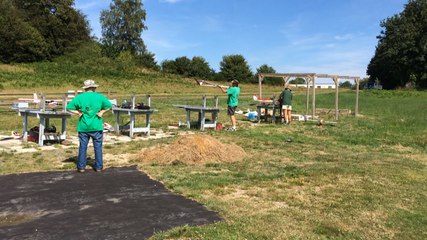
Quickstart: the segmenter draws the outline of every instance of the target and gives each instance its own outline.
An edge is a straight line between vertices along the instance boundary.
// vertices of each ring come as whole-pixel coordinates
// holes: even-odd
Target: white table
[[[71,113],[63,111],[49,111],[37,109],[16,109],[19,115],[23,117],[23,141],[27,143],[28,133],[28,117],[37,117],[39,120],[39,132],[38,145],[43,146],[45,140],[52,140],[60,142],[66,139],[66,125],[67,119],[71,117]],[[50,119],[55,119],[53,118],[61,119],[62,121],[61,131],[59,135],[55,133],[45,133],[46,126],[49,126]]]
[[[150,133],[150,115],[155,111],[157,110],[151,109],[132,109],[116,107],[112,107],[112,111],[115,117],[115,126],[114,128],[116,133],[119,134],[123,131],[129,131],[129,136],[132,137],[134,136],[134,133],[140,133],[138,132],[146,133],[148,136]],[[137,128],[135,126],[135,115],[145,115],[146,117],[146,125],[145,127]],[[130,116],[130,121],[129,126],[126,125],[120,126],[120,115],[122,114],[126,114]]]
[[[200,106],[182,105],[176,104],[178,105],[174,105],[175,107],[182,108],[186,110],[186,122],[187,128],[191,128],[191,112],[197,112],[198,114],[198,121],[197,123],[200,128],[202,131],[206,128],[214,128],[215,130],[217,123],[218,119],[218,115],[220,110],[218,107],[218,97],[214,96],[215,107],[207,107],[206,104],[206,98],[204,95],[202,98],[202,105]],[[212,119],[211,121],[207,121],[206,117],[206,113],[211,113],[212,115]]]
[[[136,108],[136,97],[132,95],[131,106],[130,108],[112,107],[112,111],[115,117],[115,126],[114,128],[116,133],[119,134],[123,131],[129,131],[129,136],[133,138],[134,133],[141,133],[139,132],[146,133],[149,137],[150,133],[150,115],[158,110],[155,109],[151,109],[151,95],[146,95],[146,101],[145,105],[149,109],[140,109]],[[135,115],[146,115],[146,122],[145,127],[135,128]],[[126,114],[130,116],[130,120],[129,125],[120,126],[120,114]]]

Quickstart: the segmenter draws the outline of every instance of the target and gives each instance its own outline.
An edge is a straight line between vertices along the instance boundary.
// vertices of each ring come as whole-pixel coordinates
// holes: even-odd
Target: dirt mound
[[[153,162],[167,164],[174,164],[178,163],[191,164],[198,164],[213,163],[228,162],[241,161],[246,154],[242,148],[234,144],[223,144],[211,136],[195,134],[197,135],[190,135],[182,136],[173,143],[165,146],[162,146],[151,149],[142,150],[138,155],[136,160],[144,162]]]

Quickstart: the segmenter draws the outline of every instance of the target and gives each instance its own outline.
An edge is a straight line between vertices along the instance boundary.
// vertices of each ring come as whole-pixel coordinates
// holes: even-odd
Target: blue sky
[[[225,55],[243,54],[254,74],[263,63],[271,66],[279,73],[312,73],[345,75],[366,77],[366,68],[375,51],[377,41],[376,36],[380,34],[380,21],[399,13],[403,10],[407,0],[146,0],[142,2],[147,13],[146,25],[149,29],[143,32],[142,37],[149,51],[154,53],[158,64],[167,59],[172,60],[178,57],[186,56],[190,59],[194,56],[203,56],[215,71],[219,71],[219,64]],[[75,7],[83,12],[89,21],[94,36],[101,37],[101,30],[99,19],[101,10],[107,10],[111,1],[105,0],[75,0]]]

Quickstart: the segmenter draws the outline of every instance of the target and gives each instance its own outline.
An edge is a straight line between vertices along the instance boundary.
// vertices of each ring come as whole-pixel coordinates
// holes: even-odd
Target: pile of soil
[[[241,161],[246,155],[245,151],[240,147],[234,144],[223,144],[213,137],[206,135],[194,134],[196,135],[187,135],[179,137],[175,142],[169,145],[157,147],[152,149],[146,149],[141,151],[138,155],[136,160],[144,162],[152,162],[166,164],[175,164],[179,163],[190,164],[200,164],[213,163],[230,162]]]

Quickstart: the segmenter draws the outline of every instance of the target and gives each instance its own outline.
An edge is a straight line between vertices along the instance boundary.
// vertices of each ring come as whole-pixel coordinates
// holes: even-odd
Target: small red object
[[[222,130],[224,127],[222,123],[217,123],[216,126],[216,130]]]

